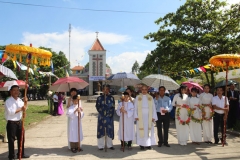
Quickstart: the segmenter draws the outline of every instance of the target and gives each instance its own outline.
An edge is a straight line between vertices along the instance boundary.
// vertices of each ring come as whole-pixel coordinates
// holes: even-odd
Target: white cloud
[[[56,32],[54,33],[42,33],[38,34],[32,33],[27,32],[23,34],[22,44],[28,45],[32,43],[34,47],[38,47],[43,46],[48,48],[52,48],[52,50],[57,52],[62,51],[65,53],[67,58],[69,58],[69,31],[65,31],[61,33]],[[84,55],[88,57],[86,53],[90,48],[94,41],[97,34],[93,31],[89,31],[74,27],[73,26],[71,31],[70,46],[70,52],[71,66],[75,66],[80,61],[84,58]],[[100,32],[99,34],[99,38],[102,44],[107,45],[111,45],[118,44],[126,42],[131,39],[130,38],[130,37],[126,35],[121,35],[113,33]]]
[[[147,55],[150,51],[144,51],[142,52],[125,52],[118,55],[114,56],[107,57],[107,61],[106,59],[107,64],[111,67],[113,73],[117,73],[122,71],[129,72],[127,73],[131,72],[132,68],[133,65],[136,60],[139,64],[139,66],[141,66],[145,59]]]
[[[239,3],[239,0],[227,0],[226,2],[230,4],[235,4]]]

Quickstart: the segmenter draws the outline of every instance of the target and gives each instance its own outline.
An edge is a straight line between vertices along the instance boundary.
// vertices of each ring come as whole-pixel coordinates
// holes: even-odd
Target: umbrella
[[[111,76],[107,79],[110,80],[110,84],[109,82],[110,85],[123,86],[121,87],[128,86],[135,86],[137,84],[141,83],[141,81],[135,74],[123,72],[121,72],[116,74],[113,76]]]
[[[14,85],[18,85],[20,88],[24,88],[26,84],[25,81],[19,80],[14,81],[16,80],[12,81],[10,81],[2,82],[0,84],[0,91],[9,91],[10,87]]]
[[[228,82],[228,70],[229,66],[232,67],[240,67],[240,55],[236,54],[222,54],[214,56],[209,59],[210,64],[211,64],[215,67],[221,67],[226,69],[226,71],[225,89],[227,89],[227,84],[226,82]],[[224,120],[224,127],[222,135],[223,139],[222,142],[222,146],[224,147],[226,136],[225,138],[226,132],[226,121],[228,114],[228,113],[226,110],[225,113],[223,120]],[[225,97],[225,107],[226,107],[227,100]],[[225,91],[225,96],[226,98],[227,96],[227,91]]]
[[[227,85],[228,86],[232,84],[238,84],[236,82],[232,80],[228,80],[226,85],[226,80],[223,80],[219,82],[215,85],[215,88],[220,87],[225,87]]]
[[[182,84],[187,86],[189,88],[190,92],[192,88],[196,88],[201,91],[203,91],[203,89],[198,83],[190,82],[183,82]]]
[[[0,65],[0,77],[6,76],[7,77],[12,78],[17,80],[18,79],[11,69],[8,68],[2,65]]]
[[[19,62],[22,62],[22,57],[23,55],[26,56],[27,69],[26,76],[26,81],[24,97],[27,97],[28,79],[28,72],[32,58],[34,64],[38,64],[38,60],[40,61],[40,65],[49,66],[50,66],[50,58],[52,57],[52,53],[48,51],[45,50],[32,47],[32,44],[29,45],[31,46],[17,45],[10,44],[5,47],[5,52],[3,56],[3,58],[7,58],[8,56],[12,57],[12,60],[16,61],[17,59],[17,55],[19,58]],[[24,124],[24,120],[26,115],[24,110],[23,112],[22,121],[22,130],[20,142],[19,152],[19,157],[23,156],[22,155],[22,144],[23,140]],[[26,106],[27,105],[27,101],[24,101],[24,105]],[[12,56],[13,54],[13,58]]]
[[[82,89],[89,85],[88,83],[81,79],[77,77],[65,77],[63,78],[59,78],[55,83],[54,82],[50,88],[50,90],[57,92],[66,92],[70,90],[71,88]]]
[[[164,87],[168,90],[175,90],[179,88],[179,84],[178,84],[171,78],[167,76],[159,74],[153,74],[148,76],[147,76],[143,78],[142,83],[143,83],[149,86],[154,88],[158,88],[160,86],[166,86]]]

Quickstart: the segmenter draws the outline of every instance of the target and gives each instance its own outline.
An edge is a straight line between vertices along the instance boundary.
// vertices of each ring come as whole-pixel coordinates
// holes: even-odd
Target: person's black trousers
[[[169,113],[165,113],[165,115],[161,115],[161,113],[159,112],[157,112],[158,120],[156,121],[157,125],[158,139],[159,139],[158,144],[168,144],[168,134],[170,122],[170,117]],[[163,129],[164,137],[162,134],[162,127],[163,125]]]
[[[224,122],[223,117],[224,119],[224,114],[220,114],[215,112],[214,115],[213,119],[214,125],[214,136],[215,142],[219,142],[218,132],[219,130],[219,125],[221,128],[221,132],[223,135],[224,129]],[[221,139],[222,141],[222,136]]]
[[[228,128],[233,128],[235,126],[237,119],[238,105],[239,104],[237,104],[233,103],[235,104],[230,104],[229,109],[227,121],[227,124]]]
[[[58,114],[58,102],[54,102],[54,114],[53,112],[54,115]]]
[[[18,155],[20,152],[20,144],[22,128],[22,124],[21,121],[13,122],[15,121],[8,121],[6,128],[7,128],[8,144],[9,154],[8,158],[10,159],[15,157],[14,149],[14,145],[15,137],[17,137],[18,151]],[[24,141],[25,139],[23,135],[22,153],[23,156],[24,154]]]

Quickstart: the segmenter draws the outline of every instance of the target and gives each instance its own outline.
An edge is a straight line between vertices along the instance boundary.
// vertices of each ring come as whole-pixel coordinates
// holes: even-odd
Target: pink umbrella
[[[0,85],[0,91],[9,91],[10,87],[14,85],[18,85],[20,88],[24,88],[26,84],[25,81],[19,80],[14,80],[12,81],[1,82]]]
[[[77,77],[66,77],[58,79],[55,83],[54,82],[50,88],[50,90],[57,92],[66,92],[70,90],[71,88],[82,89],[89,85],[88,83],[81,79]]]
[[[182,84],[187,86],[189,89],[190,91],[192,88],[196,88],[202,92],[203,90],[203,89],[198,83],[190,82],[183,82]]]

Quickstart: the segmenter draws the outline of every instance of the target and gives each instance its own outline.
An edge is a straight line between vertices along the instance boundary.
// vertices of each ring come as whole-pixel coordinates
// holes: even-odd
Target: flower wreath
[[[202,109],[202,119],[206,121],[211,121],[214,115],[214,113],[213,108],[208,106],[204,106]],[[206,112],[204,108],[206,107],[209,107],[210,109],[210,115],[208,119],[206,116]]]
[[[179,122],[179,124],[184,125],[186,124],[189,125],[191,118],[190,119],[191,114],[191,110],[189,106],[184,104],[184,106],[183,104],[181,108],[180,106],[177,110],[177,111],[176,115]],[[188,119],[185,121],[180,118],[180,109],[182,108],[186,108],[188,113]]]
[[[203,117],[201,118],[197,118],[193,116],[194,112],[193,108],[192,110],[191,115],[191,120],[196,123],[202,123],[203,119]],[[198,104],[198,108],[202,111],[204,107],[205,106],[199,105]]]

